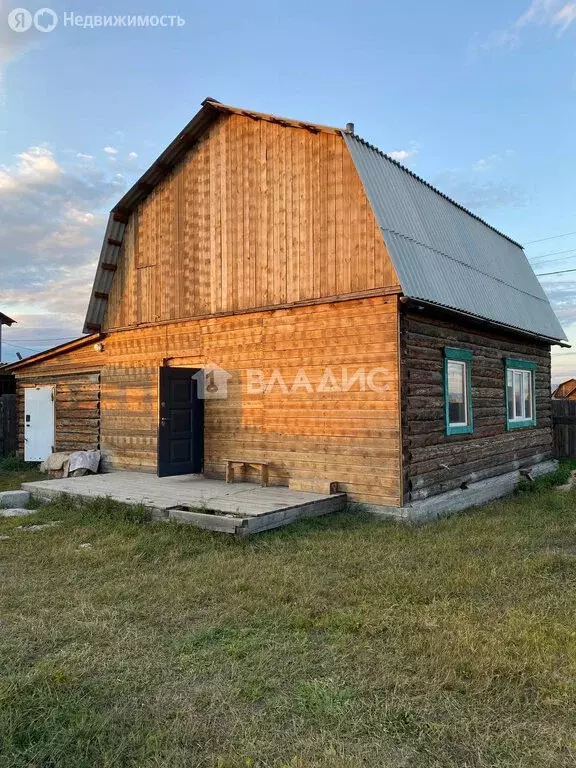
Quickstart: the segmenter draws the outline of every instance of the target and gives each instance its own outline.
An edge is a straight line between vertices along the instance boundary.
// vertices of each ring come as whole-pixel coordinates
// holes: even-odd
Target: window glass
[[[529,371],[524,371],[523,376],[523,385],[524,407],[524,414],[526,419],[532,419],[532,381],[531,383],[532,373]]]
[[[508,369],[507,376],[508,422],[516,422],[529,421],[533,419],[534,409],[533,399],[534,393],[533,380],[534,372],[531,370]]]
[[[514,392],[514,410],[516,419],[522,412],[522,371],[514,371],[513,375],[514,381],[513,380]]]
[[[468,423],[467,414],[467,377],[466,362],[449,360],[448,363],[448,410],[449,424],[453,426],[458,425],[465,425]]]

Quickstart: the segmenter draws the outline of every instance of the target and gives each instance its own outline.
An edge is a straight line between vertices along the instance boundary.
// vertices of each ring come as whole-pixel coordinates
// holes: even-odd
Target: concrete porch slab
[[[228,484],[223,481],[207,479],[200,475],[187,475],[161,478],[147,473],[118,471],[111,473],[24,483],[21,488],[40,498],[49,499],[62,494],[89,498],[108,497],[121,502],[142,505],[149,511],[154,519],[174,519],[208,529],[221,531],[241,536],[285,525],[300,518],[318,516],[342,510],[346,505],[346,494],[321,494],[294,490],[284,487],[262,487],[256,484],[239,482]]]

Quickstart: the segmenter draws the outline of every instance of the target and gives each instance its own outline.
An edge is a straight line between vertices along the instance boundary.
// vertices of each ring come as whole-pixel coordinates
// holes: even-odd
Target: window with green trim
[[[506,382],[505,389],[507,429],[532,426],[536,425],[535,382],[535,372],[536,366],[534,362],[505,358]]]
[[[471,365],[473,354],[470,350],[455,348],[444,348],[444,383],[445,421],[446,433],[450,435],[455,434],[472,433],[473,427],[471,386]]]

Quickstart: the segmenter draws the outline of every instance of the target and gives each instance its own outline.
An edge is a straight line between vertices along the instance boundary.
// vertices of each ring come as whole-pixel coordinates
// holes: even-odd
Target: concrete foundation
[[[523,476],[519,470],[474,483],[465,489],[458,489],[417,501],[402,507],[354,504],[349,505],[353,508],[357,508],[384,519],[413,523],[420,523],[438,519],[472,507],[480,506],[512,493]],[[531,474],[534,478],[555,471],[558,466],[557,460],[550,460],[534,465],[531,469]]]

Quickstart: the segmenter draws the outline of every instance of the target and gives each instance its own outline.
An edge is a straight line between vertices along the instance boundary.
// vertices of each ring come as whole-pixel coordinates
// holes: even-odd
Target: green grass
[[[78,505],[65,498],[44,506],[26,522],[62,520],[58,526],[34,533],[16,530],[19,520],[0,520],[0,568],[0,768],[207,768],[498,767],[575,766],[576,754],[576,492],[561,495],[540,482],[514,498],[424,527],[402,527],[352,515],[339,515],[301,523],[244,541],[172,524],[141,526],[142,511],[103,500]]]
[[[20,488],[23,482],[28,482],[48,479],[46,474],[39,472],[39,464],[26,462],[21,458],[16,456],[0,457],[0,491],[16,490]]]

